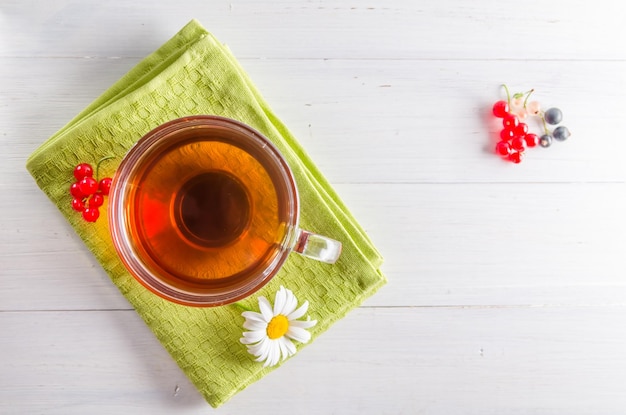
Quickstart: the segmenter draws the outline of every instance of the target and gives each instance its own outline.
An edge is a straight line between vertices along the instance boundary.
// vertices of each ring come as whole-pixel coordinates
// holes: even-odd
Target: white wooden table
[[[624,127],[626,112],[626,13],[615,1],[418,1],[414,0],[330,1],[156,1],[0,0],[0,410],[1,414],[288,414],[614,414],[626,412],[626,154]],[[213,412],[149,331],[25,170],[27,156],[130,68],[193,18],[197,19],[230,47],[279,116],[295,133],[384,254],[388,285],[290,361]],[[504,162],[492,153],[499,126],[489,114],[492,103],[503,96],[501,82],[516,90],[536,89],[534,96],[545,106],[560,106],[573,137],[548,149],[532,148],[521,165]]]

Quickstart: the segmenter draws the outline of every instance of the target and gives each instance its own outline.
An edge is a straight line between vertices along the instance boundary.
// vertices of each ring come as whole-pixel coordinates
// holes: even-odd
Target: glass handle
[[[294,251],[306,257],[330,264],[332,264],[336,262],[340,255],[342,250],[342,244],[336,240],[307,231],[303,230],[299,230],[298,239],[294,247]]]

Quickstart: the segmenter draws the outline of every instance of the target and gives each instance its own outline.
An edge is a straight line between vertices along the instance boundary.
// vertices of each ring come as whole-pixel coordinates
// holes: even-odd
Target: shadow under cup
[[[266,284],[276,273],[301,237],[302,232],[298,228],[298,197],[296,185],[289,167],[273,144],[248,126],[232,120],[213,116],[193,116],[172,121],[158,127],[139,140],[122,161],[113,180],[110,194],[109,223],[114,244],[123,263],[136,279],[155,294],[180,304],[195,306],[214,306],[230,303],[248,296]]]

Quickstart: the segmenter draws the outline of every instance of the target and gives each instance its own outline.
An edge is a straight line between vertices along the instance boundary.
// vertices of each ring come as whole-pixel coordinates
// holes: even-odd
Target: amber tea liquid
[[[266,154],[227,130],[197,128],[191,131],[176,132],[176,139],[168,138],[168,144],[154,146],[138,163],[139,167],[130,179],[130,192],[127,201],[128,226],[136,255],[140,256],[150,270],[171,285],[195,291],[205,288],[209,290],[243,282],[264,270],[275,257],[278,249],[284,240],[288,211],[285,185],[281,183],[279,170]]]

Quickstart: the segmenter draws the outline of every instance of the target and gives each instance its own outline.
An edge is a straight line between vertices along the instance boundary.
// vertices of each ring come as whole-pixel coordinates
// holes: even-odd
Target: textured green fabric
[[[308,315],[319,323],[311,329],[312,340],[381,287],[386,281],[379,269],[383,259],[332,188],[287,129],[276,117],[231,53],[194,19],[171,39],[141,62],[33,153],[27,163],[27,168],[39,186],[59,209],[100,262],[113,281],[209,403],[216,407],[275,368],[263,368],[239,341],[243,331],[241,309],[235,305],[212,308],[185,307],[163,300],[145,289],[130,276],[117,256],[110,237],[106,214],[95,223],[87,223],[70,206],[69,186],[73,182],[72,169],[80,162],[96,163],[101,158],[112,155],[117,157],[102,164],[99,177],[112,176],[121,159],[133,144],[151,129],[174,118],[196,114],[215,114],[239,120],[260,131],[278,147],[292,167],[301,194],[301,227],[328,236],[343,242],[343,253],[336,265],[329,265],[292,254],[276,277],[258,293],[241,302],[256,311],[258,294],[272,300],[280,284],[291,289],[301,302],[308,300],[310,304]]]

